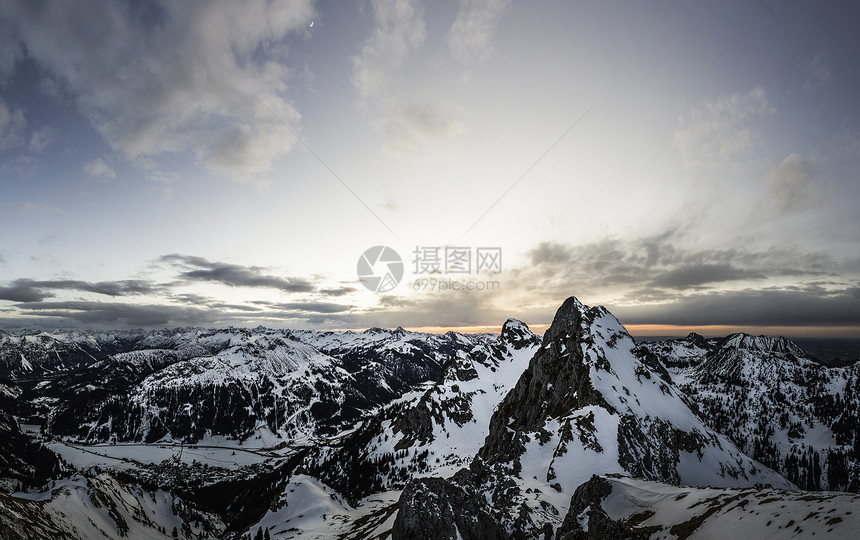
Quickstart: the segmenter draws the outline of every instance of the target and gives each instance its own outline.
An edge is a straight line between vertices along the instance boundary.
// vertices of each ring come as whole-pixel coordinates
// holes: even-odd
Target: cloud
[[[757,86],[747,93],[734,93],[721,95],[716,100],[708,100],[701,106],[692,108],[680,115],[674,134],[674,145],[687,162],[693,164],[718,164],[734,158],[752,148],[756,139],[752,126],[754,120],[773,115],[776,111],[771,105],[764,90]]]
[[[305,31],[313,12],[310,0],[271,2],[267,0],[191,2],[154,1],[142,4],[108,0],[87,0],[71,4],[60,2],[5,2],[0,5],[0,18],[13,26],[28,54],[68,94],[99,133],[114,148],[131,158],[192,150],[213,171],[242,181],[270,171],[274,160],[288,153],[295,139],[281,121],[298,129],[300,115],[288,98],[290,71],[283,63],[287,35]]]
[[[185,270],[178,275],[181,279],[189,281],[203,281],[214,282],[235,287],[258,287],[278,289],[287,292],[312,292],[315,287],[311,282],[303,278],[289,277],[281,277],[265,274],[265,268],[210,261],[201,257],[176,254],[161,256],[160,260],[181,267]]]
[[[427,34],[422,8],[417,0],[373,0],[371,4],[375,26],[373,32],[363,43],[359,54],[352,57],[353,71],[351,81],[357,92],[359,105],[375,116],[375,125],[384,137],[382,150],[387,156],[419,164],[445,162],[457,153],[459,139],[467,130],[458,116],[463,116],[444,104],[416,96],[415,86],[398,84],[402,69],[413,55],[425,42]]]
[[[258,304],[265,305],[270,308],[285,310],[293,312],[296,311],[311,313],[320,313],[324,314],[337,313],[342,313],[350,310],[353,306],[329,302],[313,302],[307,301],[305,302],[273,303],[274,302],[254,302]]]
[[[0,287],[0,300],[5,300],[15,302],[39,302],[54,295],[50,292],[36,288],[26,283],[21,283],[29,280],[18,280],[8,287]]]
[[[320,289],[319,292],[324,295],[338,297],[358,291],[355,287],[345,286],[340,287]]]
[[[54,324],[93,327],[91,326],[114,328],[122,326],[129,327],[161,327],[171,325],[191,325],[196,326],[210,324],[217,321],[217,313],[209,310],[190,307],[166,305],[90,302],[82,301],[69,301],[67,302],[44,302],[19,304],[16,307],[23,311],[25,315],[34,314],[44,319],[55,320]]]
[[[651,265],[646,263],[647,253],[640,247],[614,239],[604,239],[596,242],[577,245],[549,242],[542,242],[528,252],[531,263],[528,267],[514,269],[511,273],[514,279],[523,283],[542,283],[549,287],[558,291],[554,296],[570,290],[571,283],[576,283],[579,290],[600,285],[634,283],[640,283],[649,279],[652,273],[649,269]]]
[[[22,302],[14,306],[20,315],[16,318],[0,318],[0,326],[11,328],[39,325],[43,327],[95,327],[106,328],[129,327],[134,328],[176,326],[254,326],[267,322],[279,326],[287,325],[294,327],[306,324],[343,323],[354,318],[350,313],[352,307],[333,303],[299,302],[291,303],[253,302],[254,305],[222,303],[210,298],[192,294],[171,297],[181,305],[80,301]]]
[[[153,294],[164,290],[163,286],[155,284],[149,281],[139,280],[126,280],[116,281],[90,282],[75,280],[48,280],[40,281],[24,278],[13,281],[8,287],[0,287],[0,300],[4,300],[16,302],[40,302],[47,298],[55,296],[52,290],[75,290],[116,297],[121,296]]]
[[[492,50],[490,45],[496,29],[511,3],[510,0],[460,0],[460,4],[456,18],[446,37],[446,41],[453,57],[464,63],[469,63],[475,60],[482,60],[487,58]]]
[[[171,296],[171,299],[178,302],[199,305],[209,305],[217,301],[213,298],[192,293],[184,293]]]
[[[144,171],[144,176],[147,181],[160,185],[162,191],[165,197],[169,199],[173,193],[173,187],[181,181],[179,175],[173,172],[163,170],[151,159],[142,157],[135,160],[135,165]]]
[[[768,186],[768,193],[774,205],[780,210],[784,212],[796,209],[804,204],[814,192],[817,181],[815,158],[801,156],[797,154],[791,154],[772,170]]]
[[[20,110],[10,108],[8,104],[0,97],[0,150],[12,148],[22,145],[25,139],[26,126],[27,124],[23,114]]]
[[[30,137],[29,147],[32,152],[42,152],[53,141],[54,135],[54,130],[49,127],[44,127],[32,133]]]
[[[536,266],[546,264],[555,264],[572,262],[573,254],[573,250],[570,245],[556,242],[541,242],[536,247],[529,250],[528,254],[532,264]]]
[[[810,94],[815,92],[828,86],[831,78],[831,69],[824,61],[824,54],[819,54],[809,61],[805,68],[805,72],[806,78],[802,86],[803,90]]]
[[[426,27],[421,9],[417,0],[373,0],[372,5],[376,27],[371,35],[364,43],[359,54],[352,58],[353,70],[352,83],[358,92],[361,103],[365,104],[370,99],[376,98],[386,93],[393,73],[403,66],[411,52],[423,44],[426,37]]]
[[[695,245],[682,228],[667,230],[657,235],[622,240],[610,238],[579,245],[554,242],[539,243],[529,252],[527,264],[506,270],[503,285],[508,305],[532,305],[535,322],[548,321],[561,299],[574,294],[586,303],[605,304],[624,324],[771,326],[860,326],[860,257],[850,254],[838,257],[824,252],[802,251],[794,247],[702,249]]]
[[[89,162],[84,166],[83,170],[92,177],[104,180],[111,180],[116,178],[116,175],[112,167],[106,163],[103,159],[97,158]]]
[[[384,149],[388,155],[420,163],[433,162],[443,162],[451,158],[457,151],[457,141],[466,131],[464,124],[452,116],[434,107],[414,105],[398,109],[386,119],[383,129],[386,136]]]
[[[682,291],[709,288],[748,286],[750,282],[790,277],[816,277],[838,274],[853,275],[852,261],[835,259],[825,253],[801,252],[794,249],[697,249],[680,245],[680,232],[670,230],[659,235],[623,240],[608,238],[595,242],[576,245],[553,242],[541,242],[527,252],[529,264],[506,271],[505,277],[509,284],[536,301],[540,299],[554,302],[573,293],[589,298],[616,298],[630,303],[649,302],[677,297]]]
[[[762,280],[768,277],[760,271],[741,269],[727,263],[708,263],[706,264],[689,264],[659,273],[651,282],[652,286],[675,289],[685,289],[693,287],[730,281],[749,280]]]
[[[673,299],[665,304],[630,306],[618,306],[613,312],[626,324],[709,325],[792,326],[860,325],[860,298],[857,294],[857,288],[847,288],[839,290],[796,290],[774,289],[758,290],[752,289],[699,293]]]
[[[435,294],[402,296],[382,295],[375,308],[366,311],[351,314],[351,321],[355,324],[362,326],[404,327],[441,326],[457,327],[478,325],[483,326],[501,325],[508,317],[519,315],[510,313],[509,309],[497,309],[492,302],[497,298],[494,294],[461,290]]]

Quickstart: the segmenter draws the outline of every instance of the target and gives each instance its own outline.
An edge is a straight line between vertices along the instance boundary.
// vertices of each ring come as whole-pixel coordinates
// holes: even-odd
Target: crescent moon
[[[310,23],[309,27],[313,27],[314,23],[314,21],[310,21],[312,22]]]

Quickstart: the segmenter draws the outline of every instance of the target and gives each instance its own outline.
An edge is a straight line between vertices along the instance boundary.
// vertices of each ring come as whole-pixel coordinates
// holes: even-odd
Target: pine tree
[[[821,469],[820,458],[818,452],[814,452],[813,469],[814,490],[821,490],[821,482],[820,484],[822,470]]]

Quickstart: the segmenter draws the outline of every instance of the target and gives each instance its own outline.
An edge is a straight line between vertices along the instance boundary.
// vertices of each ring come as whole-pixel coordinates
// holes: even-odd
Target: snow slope
[[[794,343],[784,338],[735,334],[713,342],[714,346],[685,367],[670,368],[680,388],[710,427],[724,434],[747,454],[781,473],[801,488],[860,491],[860,434],[860,399],[857,392],[860,387],[860,366],[827,367],[812,359]]]
[[[601,478],[609,484],[611,492],[600,501],[583,499],[565,522],[567,535],[579,530],[582,534],[599,525],[605,530],[607,524],[599,522],[606,518],[619,524],[628,535],[639,533],[654,539],[774,538],[779,539],[821,537],[850,538],[860,537],[860,496],[850,494],[827,492],[810,493],[772,489],[724,489],[679,487],[656,482],[611,475]],[[587,503],[586,509],[579,508]],[[590,490],[582,489],[580,494]]]
[[[99,538],[117,539],[128,538],[166,539],[172,537],[173,528],[184,532],[183,537],[219,538],[225,527],[217,517],[196,511],[177,498],[162,490],[148,491],[135,486],[122,483],[108,473],[92,475],[76,475],[53,482],[51,488],[42,492],[17,493],[12,495],[0,494],[0,530],[4,530],[4,539],[11,540],[30,538],[33,531],[37,531],[40,538],[64,539]]]

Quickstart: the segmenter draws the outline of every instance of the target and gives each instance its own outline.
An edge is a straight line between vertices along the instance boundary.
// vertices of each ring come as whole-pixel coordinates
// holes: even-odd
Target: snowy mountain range
[[[780,473],[801,489],[819,489],[860,492],[860,399],[857,392],[860,381],[860,364],[855,363],[842,367],[827,367],[812,358],[790,341],[783,338],[735,334],[723,339],[706,341],[700,336],[692,335],[683,340],[642,344],[644,348],[656,355],[665,363],[674,380],[698,414],[710,427],[724,434],[748,455]]]
[[[0,538],[541,538],[710,537],[732,529],[779,537],[830,533],[848,536],[860,534],[860,513],[855,517],[860,461],[858,366],[826,367],[787,339],[736,334],[714,340],[698,336],[637,344],[614,316],[602,307],[587,307],[572,297],[562,304],[545,336],[536,336],[520,320],[508,319],[499,334],[429,334],[373,328],[363,332],[325,332],[237,328],[106,332],[1,332],[0,343]]]

